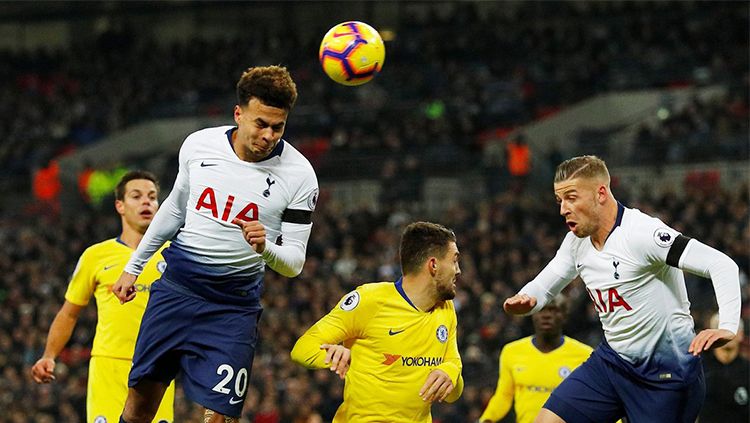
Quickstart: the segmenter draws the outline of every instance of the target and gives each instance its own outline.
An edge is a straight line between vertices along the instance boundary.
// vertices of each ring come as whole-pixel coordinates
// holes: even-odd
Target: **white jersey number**
[[[228,394],[232,391],[226,387],[234,377],[235,371],[229,364],[221,364],[217,369],[216,373],[219,375],[225,374],[222,380],[214,386],[212,390],[224,394]],[[235,394],[240,398],[244,396],[248,385],[248,372],[246,368],[241,368],[237,373],[234,385]]]

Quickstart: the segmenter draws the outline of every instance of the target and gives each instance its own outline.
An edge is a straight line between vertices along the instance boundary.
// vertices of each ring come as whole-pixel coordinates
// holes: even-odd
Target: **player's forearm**
[[[445,398],[445,402],[452,403],[459,399],[463,392],[464,386],[464,382],[463,378],[460,374],[453,391]]]
[[[487,420],[495,422],[504,418],[509,411],[513,401],[512,394],[509,398],[498,390],[491,398],[479,419],[480,423]]]
[[[739,269],[736,263],[729,257],[723,253],[692,238],[688,243],[680,259],[679,267],[688,272],[711,279],[715,292],[719,309],[719,329],[726,329],[736,334],[739,326],[741,303],[741,297],[739,279]]]
[[[303,268],[305,260],[305,250],[298,245],[288,245],[280,246],[275,244],[267,243],[265,249],[261,255],[268,266],[278,273],[286,277],[295,277],[300,274]]]
[[[309,369],[320,369],[327,368],[325,361],[326,351],[321,348],[321,344],[325,343],[325,342],[306,333],[296,342],[290,354],[292,361]]]
[[[559,275],[552,270],[552,263],[550,263],[531,281],[524,286],[519,292],[519,294],[525,294],[536,299],[537,303],[530,311],[521,315],[529,315],[537,312],[543,308],[549,301],[562,291],[562,289],[571,281]]]
[[[153,219],[137,248],[132,255],[124,270],[133,275],[139,275],[150,258],[165,242],[173,237],[184,223],[185,219],[184,194],[179,188],[175,187],[159,209]]]
[[[444,371],[450,378],[454,386],[457,386],[458,381],[461,377],[461,373],[462,367],[461,363],[459,358],[459,360],[447,360],[440,364],[437,368]]]
[[[70,339],[78,318],[71,316],[61,310],[56,316],[51,325],[48,334],[43,357],[54,359],[58,356]]]
[[[265,249],[261,255],[269,267],[281,275],[288,277],[294,277],[300,274],[305,263],[306,247],[311,232],[312,224],[295,224],[284,222],[282,225],[281,245],[274,244],[269,242],[266,243]]]

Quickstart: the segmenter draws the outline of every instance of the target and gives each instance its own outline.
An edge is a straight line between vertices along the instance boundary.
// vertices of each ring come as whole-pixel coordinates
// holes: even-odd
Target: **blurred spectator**
[[[744,326],[741,322],[738,334],[732,341],[721,347],[703,354],[706,385],[706,400],[700,415],[700,423],[735,423],[747,422],[750,417],[750,399],[748,390],[750,386],[750,361],[740,355],[740,346],[744,336]],[[709,328],[718,328],[719,316],[716,314],[710,318]]]
[[[523,134],[518,134],[507,143],[507,167],[511,176],[511,191],[518,193],[524,190],[527,180],[531,171],[531,150]]]

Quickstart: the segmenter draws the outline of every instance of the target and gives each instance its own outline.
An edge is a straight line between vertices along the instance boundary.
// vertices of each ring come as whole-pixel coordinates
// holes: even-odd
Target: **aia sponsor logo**
[[[219,217],[219,209],[217,201],[217,197],[214,189],[210,187],[206,187],[200,195],[195,208],[198,212],[202,209],[208,209],[214,218],[220,219],[226,222],[231,221],[235,218],[244,221],[254,221],[258,220],[258,205],[251,202],[246,205],[238,212],[232,216],[233,210],[240,207],[234,207],[235,196],[229,194],[222,209],[221,217]]]
[[[628,311],[632,310],[632,308],[628,303],[618,292],[615,288],[609,288],[606,292],[606,299],[605,296],[605,292],[599,289],[590,290],[586,288],[587,293],[593,302],[596,310],[600,313],[607,313],[615,311],[618,306]]]

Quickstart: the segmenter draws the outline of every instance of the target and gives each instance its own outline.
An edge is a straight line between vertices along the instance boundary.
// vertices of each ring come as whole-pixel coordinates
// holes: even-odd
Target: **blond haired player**
[[[97,306],[98,318],[89,367],[86,422],[91,423],[117,422],[127,396],[127,382],[140,321],[145,309],[151,284],[160,277],[166,265],[160,253],[154,256],[147,264],[136,288],[142,294],[126,306],[122,306],[116,296],[112,294],[111,289],[149,225],[158,207],[158,186],[154,174],[142,171],[131,171],[124,175],[117,185],[115,207],[121,218],[122,230],[120,236],[89,246],[81,256],[72,277],[65,295],[65,301],[50,327],[44,354],[32,368],[32,376],[37,383],[48,383],[54,380],[55,360],[70,338],[80,313],[94,296]],[[165,395],[154,422],[173,422],[174,384]]]
[[[297,341],[291,353],[292,361],[309,368],[329,368],[345,379],[344,400],[334,417],[333,422],[380,422],[431,423],[431,403],[437,401],[454,402],[463,391],[462,365],[457,345],[457,320],[453,302],[456,278],[460,274],[458,250],[454,233],[440,225],[419,221],[406,227],[402,236],[400,250],[403,277],[397,281],[364,284],[345,296],[336,307],[313,326]]]
[[[569,230],[556,255],[544,269],[517,294],[505,301],[504,310],[511,314],[531,314],[538,311],[577,276],[581,277],[602,323],[604,339],[591,356],[555,389],[537,417],[536,423],[590,423],[611,422],[625,415],[628,421],[642,423],[694,423],[705,397],[705,382],[699,355],[710,348],[724,345],[735,337],[738,329],[741,303],[738,266],[724,253],[682,234],[658,219],[619,203],[610,190],[610,176],[605,162],[595,156],[580,156],[565,161],[558,166],[554,181],[554,191],[560,212]],[[718,304],[720,321],[717,329],[707,329],[695,334],[683,271],[711,279]]]

